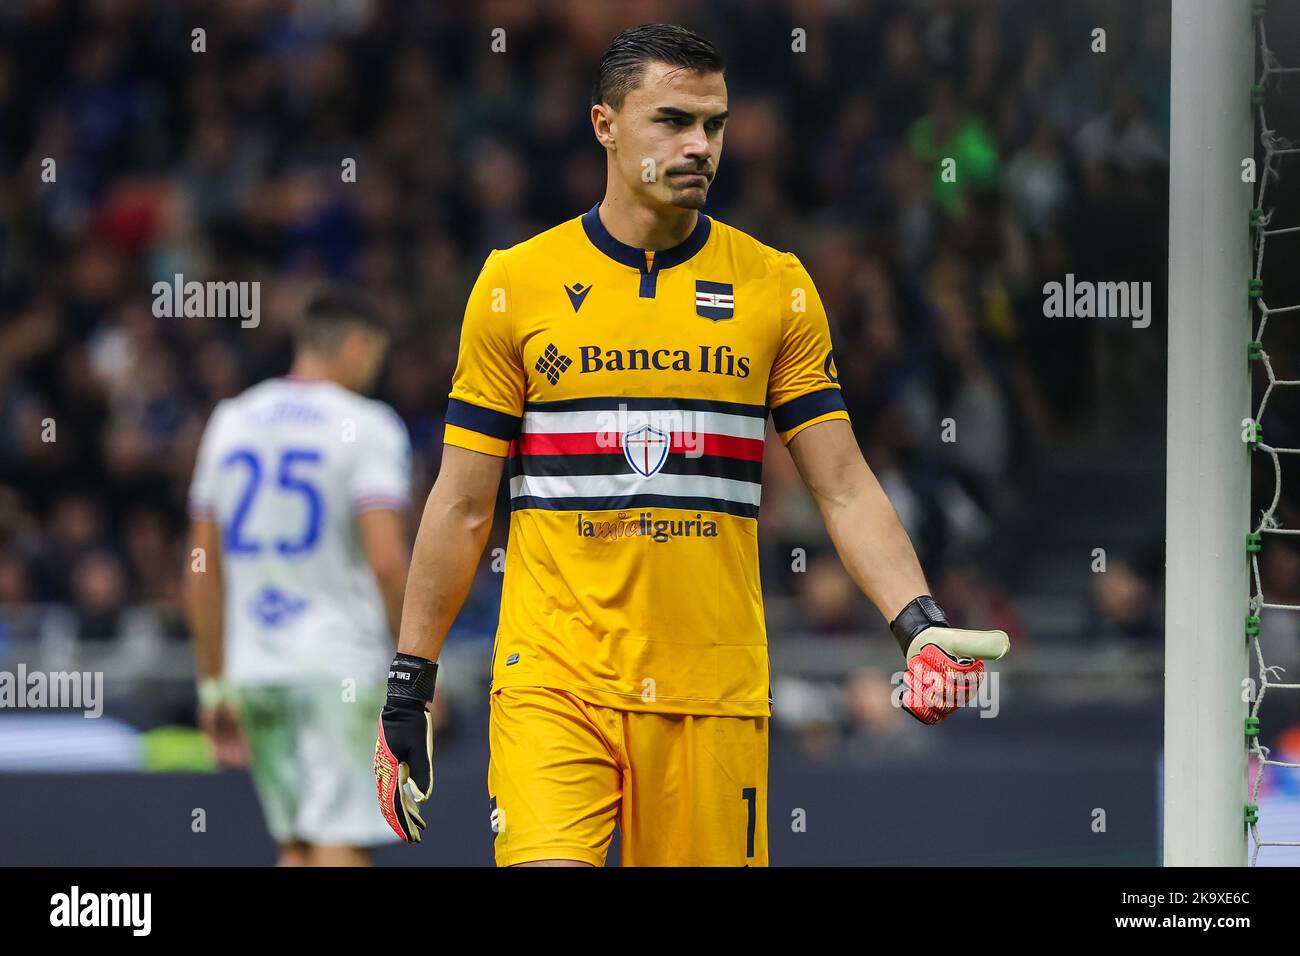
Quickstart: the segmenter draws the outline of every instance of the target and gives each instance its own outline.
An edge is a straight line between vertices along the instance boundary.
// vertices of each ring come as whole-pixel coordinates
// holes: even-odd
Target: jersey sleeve
[[[192,521],[215,520],[215,499],[218,482],[220,429],[225,405],[224,401],[218,403],[205,426],[200,442],[193,475],[188,493],[188,514]]]
[[[358,455],[349,490],[352,503],[357,512],[382,509],[405,510],[410,504],[411,482],[411,445],[407,429],[395,412],[383,405],[360,437]]]
[[[525,373],[520,352],[513,333],[513,309],[512,292],[501,252],[495,249],[488,257],[470,295],[462,328],[458,357],[446,418],[444,443],[504,457],[520,426],[525,392]]]
[[[849,418],[839,385],[832,349],[827,315],[811,278],[796,256],[784,252],[780,287],[782,299],[782,326],[781,341],[768,384],[768,401],[775,429],[785,444],[805,428],[823,421]]]

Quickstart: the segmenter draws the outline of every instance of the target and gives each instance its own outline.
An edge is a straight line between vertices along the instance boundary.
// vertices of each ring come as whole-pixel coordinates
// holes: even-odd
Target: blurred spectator
[[[846,712],[846,755],[851,761],[864,763],[914,755],[935,747],[935,735],[927,734],[924,727],[895,703],[900,684],[882,671],[872,668],[861,668],[850,677],[845,690]]]
[[[1066,166],[1057,139],[1056,131],[1046,119],[1040,119],[1029,143],[1013,156],[1005,171],[1005,187],[1021,220],[1029,231],[1039,233],[1046,231],[1055,221],[1066,200],[1069,188]]]
[[[1110,107],[1107,112],[1090,120],[1077,132],[1076,143],[1082,162],[1088,165],[1112,164],[1127,173],[1140,173],[1155,165],[1163,164],[1168,159],[1165,144],[1142,112],[1138,97],[1127,83],[1117,82],[1112,90]]]
[[[115,555],[105,550],[95,550],[77,559],[73,575],[73,605],[77,620],[77,637],[83,640],[106,640],[118,636],[122,617],[127,609],[128,592],[125,569]]]
[[[992,182],[998,173],[999,162],[997,146],[984,123],[979,117],[966,114],[962,111],[951,79],[945,77],[932,84],[929,103],[930,111],[913,122],[907,131],[906,138],[913,156],[924,168],[933,169],[933,196],[943,211],[952,212],[957,210],[965,193],[971,188]]]
[[[834,553],[810,559],[806,572],[800,576],[799,592],[806,615],[806,628],[808,633],[816,635],[841,634],[856,634],[862,631],[866,609],[863,605],[861,594]]]
[[[1144,577],[1139,575],[1129,563],[1121,558],[1112,556],[1108,560],[1106,570],[1093,575],[1093,618],[1084,639],[1127,640],[1138,642],[1158,643],[1163,635],[1163,608],[1156,598],[1154,586]]]
[[[1025,642],[1025,634],[1009,595],[997,584],[982,563],[976,560],[956,559],[934,585],[934,595],[954,627],[985,630],[996,629],[1006,631],[1018,653],[1029,649]]]
[[[1265,603],[1279,605],[1300,606],[1300,548],[1293,544],[1290,535],[1264,535],[1264,544],[1259,554],[1260,587]],[[1295,674],[1300,668],[1300,614],[1265,608],[1259,611],[1260,623],[1259,645],[1266,665],[1282,667],[1289,678],[1284,678],[1284,682],[1295,683]]]

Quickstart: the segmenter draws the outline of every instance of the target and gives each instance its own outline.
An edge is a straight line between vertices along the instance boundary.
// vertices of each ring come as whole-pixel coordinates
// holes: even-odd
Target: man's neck
[[[663,211],[634,202],[626,194],[616,194],[609,188],[597,211],[601,222],[612,237],[628,246],[640,249],[659,251],[672,248],[684,242],[695,229],[699,213],[692,209],[674,209]]]
[[[347,387],[337,374],[332,363],[316,355],[303,353],[296,356],[292,364],[289,374],[289,378],[311,381],[328,381],[342,386]]]

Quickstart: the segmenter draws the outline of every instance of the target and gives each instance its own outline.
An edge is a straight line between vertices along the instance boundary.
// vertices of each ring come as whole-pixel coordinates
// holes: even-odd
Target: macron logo
[[[579,311],[587,295],[591,291],[592,285],[585,286],[579,281],[572,286],[565,286],[565,291],[567,292],[575,313]]]
[[[51,897],[50,925],[56,927],[130,927],[134,936],[148,936],[151,931],[151,893],[81,893],[78,886],[73,885],[69,893],[58,893]]]

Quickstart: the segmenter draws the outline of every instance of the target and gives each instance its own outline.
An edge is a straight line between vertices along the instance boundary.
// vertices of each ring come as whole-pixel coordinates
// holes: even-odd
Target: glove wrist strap
[[[197,688],[197,697],[200,708],[204,710],[211,710],[227,702],[229,698],[229,690],[223,678],[214,676],[200,678]]]
[[[387,696],[390,701],[414,701],[422,704],[433,700],[436,676],[438,664],[421,657],[397,652],[391,664],[388,675]]]
[[[918,596],[906,605],[890,625],[891,630],[899,644],[903,654],[907,655],[913,638],[922,631],[930,627],[951,627],[943,611],[934,599],[929,594]]]

